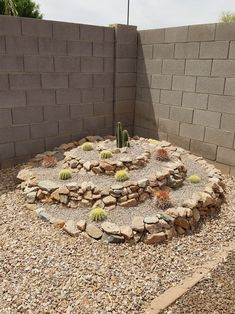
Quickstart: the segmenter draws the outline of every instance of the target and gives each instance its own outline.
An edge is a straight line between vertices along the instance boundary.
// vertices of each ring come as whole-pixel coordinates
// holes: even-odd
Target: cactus
[[[165,209],[169,208],[172,204],[170,200],[170,196],[168,191],[160,190],[155,193],[155,203],[159,208],[163,210],[164,209]]]
[[[129,135],[127,130],[123,130],[121,122],[119,122],[117,123],[116,134],[116,143],[118,148],[126,147],[130,147],[129,140]]]
[[[169,161],[170,159],[168,151],[164,148],[161,148],[157,150],[156,153],[156,159],[160,161]]]
[[[129,179],[129,175],[127,171],[125,170],[120,170],[116,172],[115,177],[116,180],[121,182],[124,181],[128,180]]]
[[[89,142],[85,142],[82,146],[83,151],[90,151],[94,149],[93,146],[93,144]]]
[[[59,179],[62,180],[67,180],[71,178],[72,177],[72,173],[71,173],[70,169],[62,169],[59,173]]]
[[[51,168],[55,166],[56,166],[57,162],[57,160],[55,156],[51,155],[47,155],[43,156],[43,159],[41,165],[46,168]]]
[[[107,215],[104,209],[102,208],[98,208],[100,207],[92,209],[90,213],[90,217],[92,220],[98,222],[96,221],[101,221],[105,219],[107,216]]]
[[[107,159],[112,157],[112,155],[111,151],[107,150],[102,150],[100,153],[100,157],[103,159]]]
[[[123,146],[126,147],[130,147],[129,138],[129,134],[127,130],[123,130],[122,136],[123,140]]]
[[[191,175],[189,178],[190,182],[194,184],[196,184],[200,182],[201,180],[201,178],[199,176],[195,175]]]

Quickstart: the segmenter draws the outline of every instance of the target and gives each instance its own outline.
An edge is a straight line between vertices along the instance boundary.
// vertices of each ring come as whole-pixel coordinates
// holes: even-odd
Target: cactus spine
[[[130,147],[129,140],[129,135],[127,130],[123,130],[121,122],[119,122],[117,123],[116,134],[116,143],[118,148],[126,147]]]

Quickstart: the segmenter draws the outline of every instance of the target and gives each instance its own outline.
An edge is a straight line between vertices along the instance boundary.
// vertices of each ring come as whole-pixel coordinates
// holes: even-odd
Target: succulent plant
[[[112,157],[112,154],[110,150],[102,150],[100,153],[100,157],[103,159],[107,159]]]
[[[57,160],[55,156],[53,155],[47,155],[43,156],[43,159],[41,165],[46,168],[51,168],[55,166],[56,166],[57,162]]]
[[[128,180],[129,179],[129,175],[127,171],[125,170],[120,170],[116,172],[115,177],[116,180],[121,182],[124,181]]]
[[[160,148],[156,150],[156,159],[160,161],[169,161],[170,159],[170,157],[167,149],[163,148]]]
[[[71,178],[72,176],[71,170],[69,169],[62,169],[59,173],[59,179],[62,180],[67,180]]]
[[[148,143],[152,145],[156,145],[160,142],[154,139],[150,139],[149,138]]]
[[[195,175],[191,175],[189,178],[190,182],[194,184],[196,184],[200,182],[201,180],[201,178],[199,176]]]
[[[107,216],[107,215],[104,209],[102,208],[97,207],[97,208],[92,209],[90,213],[90,218],[94,221],[103,221]]]
[[[86,143],[82,144],[82,147],[83,151],[90,151],[94,149],[93,144],[89,142],[84,142]]]
[[[169,191],[164,190],[160,190],[155,193],[155,204],[161,209],[165,209],[169,208],[172,204],[170,198],[170,196]]]
[[[116,132],[116,144],[118,148],[126,147],[130,147],[129,138],[129,134],[127,130],[123,130],[123,128],[121,122],[119,122],[117,123]]]

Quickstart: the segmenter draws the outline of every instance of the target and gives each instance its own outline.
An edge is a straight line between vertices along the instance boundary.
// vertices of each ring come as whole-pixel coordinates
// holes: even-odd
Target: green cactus
[[[110,150],[102,150],[100,153],[100,157],[103,159],[107,159],[112,157],[112,154]]]
[[[129,135],[127,130],[123,130],[123,128],[121,122],[119,122],[117,123],[116,134],[116,143],[118,148],[126,147],[130,147],[129,140]]]
[[[200,182],[201,180],[201,178],[199,176],[195,175],[191,175],[189,178],[190,182],[194,184],[196,184]]]
[[[107,216],[107,215],[104,209],[102,208],[95,208],[91,210],[90,214],[90,218],[94,221],[100,221],[104,220]]]
[[[122,136],[123,140],[123,146],[126,147],[130,147],[129,140],[129,134],[127,130],[123,130]]]
[[[72,173],[71,173],[70,169],[62,169],[59,173],[59,179],[62,180],[67,180],[71,178],[72,177]]]
[[[121,182],[124,181],[128,180],[129,179],[129,175],[127,171],[125,170],[120,170],[116,172],[115,177],[116,180]]]
[[[89,142],[85,142],[82,146],[82,149],[85,151],[90,151],[94,149],[93,146],[93,144]]]

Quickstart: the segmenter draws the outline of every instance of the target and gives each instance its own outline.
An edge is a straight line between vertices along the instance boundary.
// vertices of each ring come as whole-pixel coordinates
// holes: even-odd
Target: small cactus
[[[82,147],[83,151],[90,151],[94,149],[93,146],[93,144],[89,142],[84,142],[86,143],[82,144]]]
[[[111,151],[107,150],[102,150],[100,153],[100,157],[103,159],[107,159],[112,157],[112,155]]]
[[[163,210],[164,209],[165,209],[169,208],[172,204],[170,200],[170,196],[168,191],[160,190],[155,193],[155,203],[159,208]]]
[[[107,215],[104,209],[102,208],[97,207],[97,208],[92,209],[90,213],[90,217],[92,220],[97,222],[98,221],[103,221],[107,216]]]
[[[129,134],[127,130],[123,130],[122,134],[123,142],[123,146],[126,147],[130,147],[129,138]]]
[[[117,123],[116,132],[116,144],[118,148],[126,147],[130,147],[129,138],[129,134],[127,130],[123,130],[123,128],[121,122],[119,122]]]
[[[41,165],[46,168],[51,168],[55,166],[56,166],[57,162],[57,160],[55,156],[51,155],[47,155],[43,156],[43,159]]]
[[[120,170],[116,172],[115,177],[116,180],[121,182],[124,181],[128,180],[129,179],[129,175],[127,171],[125,170]]]
[[[195,175],[191,175],[189,178],[190,182],[194,184],[196,184],[200,182],[201,180],[201,178],[199,176]]]
[[[72,173],[71,173],[70,169],[64,169],[60,171],[59,174],[59,179],[62,180],[67,180],[71,178],[72,177]]]
[[[158,150],[157,148],[156,155],[156,159],[160,161],[169,161],[170,159],[170,157],[168,151],[164,148],[159,148]]]

